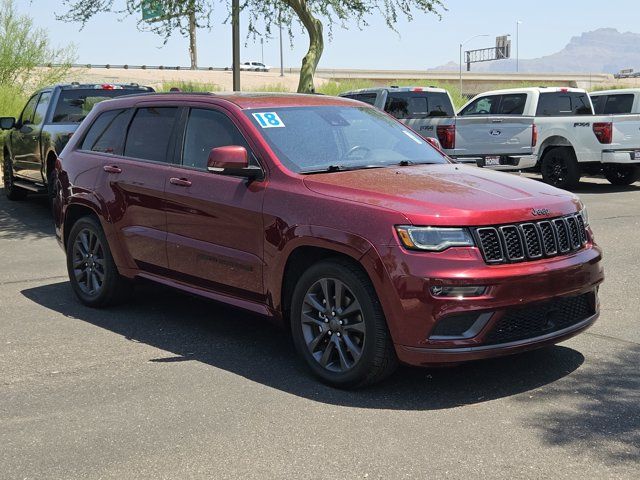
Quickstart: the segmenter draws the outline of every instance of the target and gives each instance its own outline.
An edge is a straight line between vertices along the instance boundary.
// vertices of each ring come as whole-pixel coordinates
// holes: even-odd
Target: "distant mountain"
[[[588,73],[618,73],[621,69],[632,68],[640,71],[640,34],[629,32],[622,33],[612,28],[603,28],[593,31],[584,33],[571,39],[568,45],[558,52],[544,57],[532,59],[520,59],[519,66],[520,72],[526,72],[539,73],[543,72]],[[512,59],[485,63],[473,64],[472,71],[500,72],[515,72],[515,58]],[[454,71],[459,68],[458,63],[450,62],[435,69]]]

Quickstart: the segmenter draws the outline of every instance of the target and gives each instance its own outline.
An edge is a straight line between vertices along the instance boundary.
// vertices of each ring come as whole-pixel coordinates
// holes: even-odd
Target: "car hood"
[[[515,175],[456,164],[439,164],[406,167],[369,169],[309,175],[303,179],[307,188],[319,194],[395,211],[404,215],[411,223],[419,225],[448,225],[453,226],[492,225],[555,217],[574,212],[582,207],[575,195],[534,180]]]

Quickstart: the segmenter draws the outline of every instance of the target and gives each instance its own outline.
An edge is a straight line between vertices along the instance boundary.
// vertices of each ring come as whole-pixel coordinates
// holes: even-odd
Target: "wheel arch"
[[[87,204],[77,203],[72,203],[66,207],[62,231],[62,239],[64,248],[66,249],[68,240],[69,233],[75,223],[80,219],[86,216],[93,216],[101,223],[99,216],[95,209]]]
[[[540,146],[538,159],[537,166],[539,167],[545,155],[553,148],[562,147],[566,148],[570,148],[575,157],[575,149],[570,141],[565,137],[561,135],[552,135],[543,140]]]

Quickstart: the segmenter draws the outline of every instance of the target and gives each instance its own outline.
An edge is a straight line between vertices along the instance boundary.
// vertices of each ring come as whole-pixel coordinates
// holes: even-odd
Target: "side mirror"
[[[442,152],[442,147],[438,139],[436,139],[432,137],[425,137],[425,139],[432,147],[441,152]]]
[[[208,171],[221,174],[243,176],[253,180],[262,176],[262,170],[258,167],[250,166],[248,153],[245,147],[239,146],[223,146],[214,148],[209,152],[207,167]]]
[[[0,117],[0,129],[3,130],[9,130],[13,129],[16,125],[16,119],[13,117]]]

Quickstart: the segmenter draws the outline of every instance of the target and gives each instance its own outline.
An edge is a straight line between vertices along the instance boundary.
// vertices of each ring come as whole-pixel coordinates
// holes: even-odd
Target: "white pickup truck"
[[[449,127],[448,135],[440,140],[447,153],[458,161],[475,163],[481,166],[506,170],[520,170],[532,167],[540,171],[546,182],[562,188],[571,188],[579,182],[581,175],[603,173],[610,182],[617,185],[628,185],[640,178],[640,115],[617,115],[609,114],[595,115],[591,101],[586,91],[580,89],[540,87],[503,90],[484,93],[474,98],[461,109],[453,125]]]

